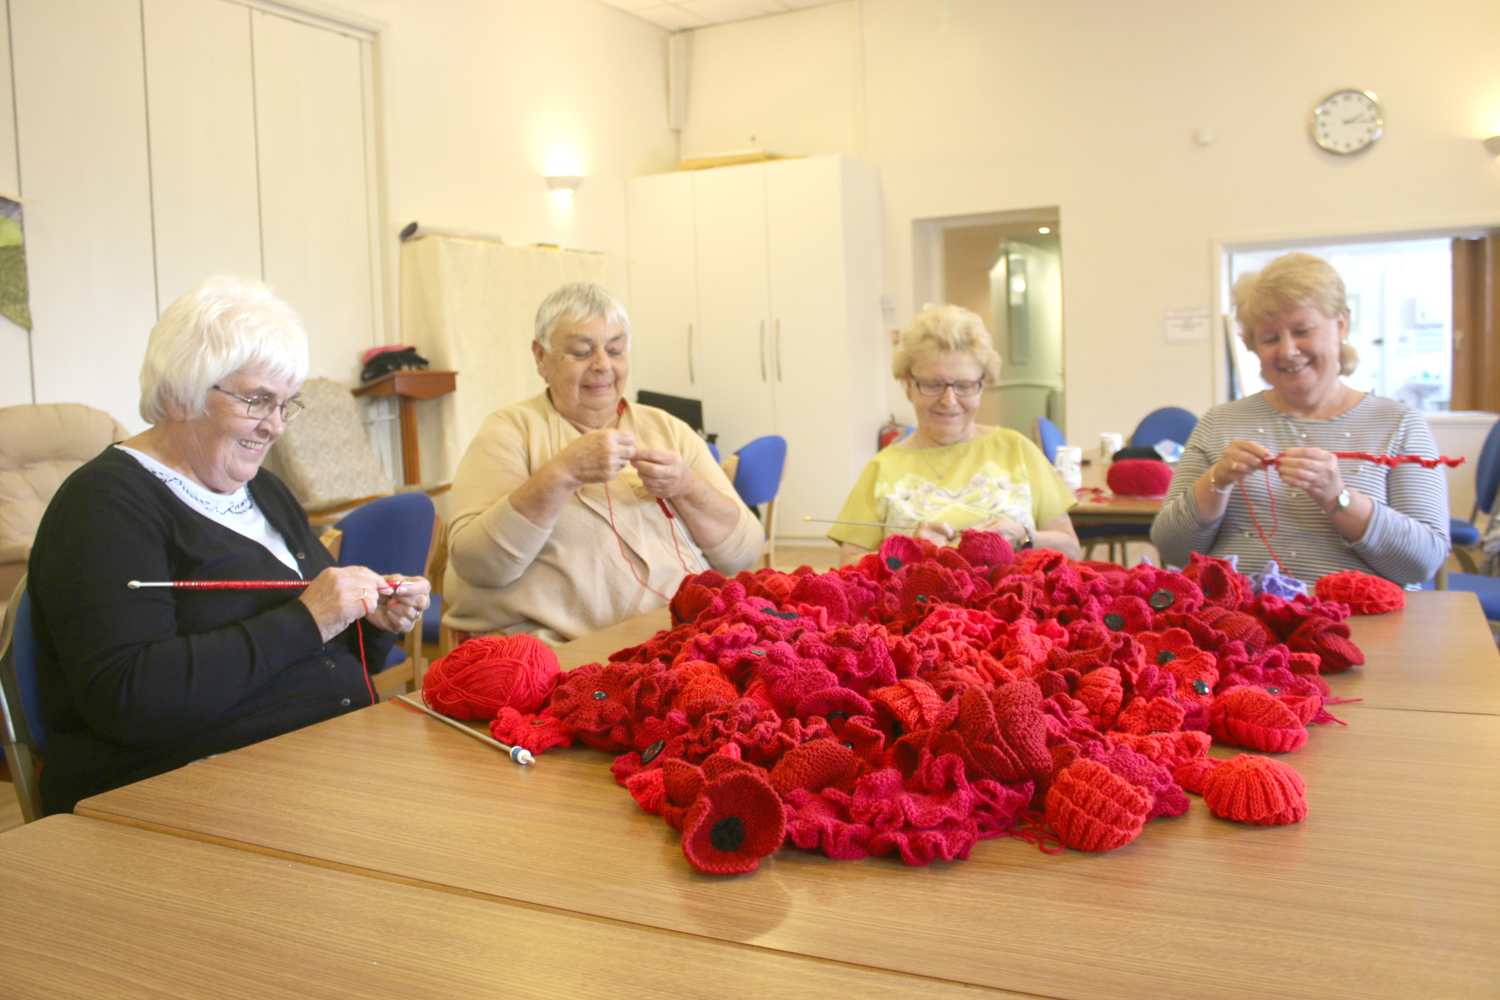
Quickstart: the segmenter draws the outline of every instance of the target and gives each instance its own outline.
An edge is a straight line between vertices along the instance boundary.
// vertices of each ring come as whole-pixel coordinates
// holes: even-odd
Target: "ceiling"
[[[601,0],[605,3],[670,31],[684,30],[784,13],[791,11],[818,6],[835,0]]]

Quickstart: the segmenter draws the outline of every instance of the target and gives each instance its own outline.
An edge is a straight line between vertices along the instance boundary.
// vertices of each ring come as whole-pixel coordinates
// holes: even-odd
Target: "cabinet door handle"
[[[687,350],[687,357],[689,369],[690,384],[695,384],[695,379],[693,349],[693,325],[688,323]]]
[[[778,317],[774,324],[774,332],[773,339],[775,358],[775,365],[776,379],[779,383],[782,379],[780,349],[780,322]]]
[[[759,345],[762,379],[763,383],[767,381],[766,361],[765,326],[764,319],[759,324]]]

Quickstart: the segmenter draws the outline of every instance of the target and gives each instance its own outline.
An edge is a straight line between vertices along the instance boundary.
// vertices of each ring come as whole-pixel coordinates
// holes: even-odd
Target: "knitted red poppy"
[[[772,786],[784,797],[795,788],[818,793],[831,785],[850,791],[863,768],[853,748],[833,739],[822,739],[808,742],[793,748],[772,768],[769,777]]]
[[[1075,690],[1075,697],[1087,707],[1090,721],[1102,732],[1112,729],[1122,706],[1124,693],[1119,670],[1105,665],[1082,675]]]
[[[996,567],[1009,565],[1015,558],[1014,550],[1008,541],[999,532],[968,530],[961,535],[958,547],[959,554],[978,571],[987,574]]]
[[[1293,768],[1282,761],[1250,754],[1240,754],[1218,764],[1204,779],[1202,795],[1206,804],[1214,815],[1235,821],[1261,825],[1283,825],[1301,821],[1306,815],[1305,782]]]
[[[1320,599],[1346,603],[1354,614],[1365,615],[1380,614],[1405,607],[1405,591],[1392,581],[1355,571],[1344,571],[1320,577],[1315,585],[1315,593]]]
[[[1308,735],[1303,721],[1274,695],[1258,687],[1239,687],[1230,689],[1216,698],[1210,708],[1210,731],[1216,740],[1261,751],[1280,753],[1293,751],[1305,745]]]
[[[1148,459],[1122,459],[1112,463],[1106,475],[1106,482],[1111,492],[1120,495],[1153,498],[1164,497],[1170,485],[1173,473],[1172,467],[1163,461]]]
[[[1046,820],[1066,845],[1082,851],[1107,851],[1123,847],[1140,834],[1152,805],[1152,798],[1149,793],[1115,774],[1102,764],[1088,759],[1080,759],[1063,770],[1056,776],[1046,796]]]
[[[1253,597],[1251,584],[1229,561],[1194,552],[1190,554],[1189,565],[1182,570],[1183,576],[1197,584],[1208,602],[1230,609],[1236,609]]]
[[[532,715],[520,713],[511,708],[504,708],[490,724],[489,729],[493,738],[503,743],[524,748],[536,755],[553,748],[570,746],[574,739],[574,731],[567,723],[548,713]]]
[[[1115,731],[1105,733],[1111,744],[1129,747],[1148,759],[1174,769],[1190,761],[1206,756],[1211,745],[1211,737],[1207,732],[1191,731],[1138,735]]]
[[[786,817],[781,799],[762,771],[739,771],[726,774],[708,783],[683,821],[683,853],[696,870],[710,874],[736,874],[756,870],[761,858],[777,850],[784,840]]]
[[[1292,651],[1314,653],[1320,657],[1320,672],[1325,674],[1339,672],[1364,663],[1363,654],[1350,639],[1351,632],[1347,624],[1316,616],[1303,622],[1286,642]]]

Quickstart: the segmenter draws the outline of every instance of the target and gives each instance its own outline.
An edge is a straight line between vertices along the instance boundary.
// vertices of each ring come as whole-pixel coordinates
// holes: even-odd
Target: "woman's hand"
[[[1019,552],[1026,543],[1028,538],[1028,531],[1026,527],[1013,519],[1001,515],[997,516],[974,526],[968,530],[991,531],[996,532],[1002,535],[1015,551]]]
[[[1283,453],[1277,465],[1279,475],[1287,485],[1305,493],[1324,511],[1328,512],[1335,506],[1339,493],[1345,488],[1336,457],[1331,452],[1316,448],[1291,448]]]
[[[616,429],[606,429],[585,433],[551,460],[577,485],[589,483],[606,483],[613,480],[637,454],[633,434]]]
[[[1265,459],[1271,456],[1269,449],[1256,442],[1240,439],[1234,439],[1229,442],[1220,458],[1210,467],[1211,487],[1216,492],[1226,492],[1229,486],[1242,482],[1255,472],[1265,467]]]
[[[425,609],[430,605],[430,582],[423,578],[393,575],[387,578],[387,584],[394,583],[394,587],[381,594],[379,606],[366,617],[368,621],[379,628],[399,634],[405,634],[420,626]]]
[[[941,546],[951,544],[958,534],[953,526],[945,522],[934,520],[924,520],[917,525],[913,536],[921,539],[925,539]]]
[[[653,496],[664,499],[673,499],[686,493],[695,484],[695,477],[691,468],[679,453],[668,450],[653,450],[641,449],[636,451],[630,463],[636,468],[647,492]]]
[[[328,642],[356,620],[376,610],[381,600],[381,589],[390,589],[385,578],[364,567],[330,567],[322,571],[309,585],[298,599],[306,605],[319,629],[324,642]]]

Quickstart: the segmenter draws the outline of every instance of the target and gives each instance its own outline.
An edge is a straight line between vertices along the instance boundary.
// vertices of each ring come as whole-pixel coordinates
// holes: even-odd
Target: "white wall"
[[[1216,244],[1500,224],[1500,165],[1477,140],[1500,131],[1500,73],[1496,59],[1500,6],[1488,0],[1323,2],[1272,0],[1240,6],[1169,0],[1127,4],[1098,0],[1039,5],[1017,0],[853,0],[827,7],[694,31],[683,157],[749,145],[783,153],[850,153],[880,165],[886,206],[887,285],[902,323],[914,312],[912,221],[1060,205],[1069,438],[1086,443],[1103,431],[1129,432],[1144,413],[1160,405],[1181,405],[1200,413],[1215,402],[1218,367],[1209,343],[1167,344],[1161,332],[1164,309],[1217,305]],[[1376,92],[1385,109],[1386,135],[1364,154],[1343,159],[1319,151],[1306,136],[1312,105],[1333,90],[1351,86]],[[1192,141],[1199,127],[1214,131],[1209,147]],[[829,86],[830,67],[849,75]]]

